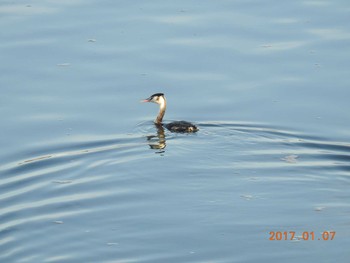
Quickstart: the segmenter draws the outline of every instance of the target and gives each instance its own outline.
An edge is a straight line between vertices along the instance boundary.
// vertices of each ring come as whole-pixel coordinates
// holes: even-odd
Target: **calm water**
[[[1,146],[0,160],[0,262],[289,262],[350,262],[350,228],[350,88],[350,4],[346,1],[231,1],[33,1],[1,1],[0,6],[0,89]],[[155,92],[164,92],[168,99],[167,121],[182,119],[195,122],[201,130],[195,134],[176,134],[156,129],[152,122],[158,110],[156,105],[138,103]],[[272,232],[288,232],[287,240],[269,240]],[[336,233],[333,240],[322,240],[331,231]],[[309,241],[301,238],[304,232],[309,233]],[[296,233],[291,241],[290,230]]]

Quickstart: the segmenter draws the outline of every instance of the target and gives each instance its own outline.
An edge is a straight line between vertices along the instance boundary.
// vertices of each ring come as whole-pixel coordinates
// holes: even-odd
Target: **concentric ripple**
[[[243,249],[241,240],[249,238],[252,245],[259,248],[262,241],[272,230],[297,231],[322,231],[333,229],[339,233],[337,237],[342,243],[329,243],[334,255],[350,243],[345,241],[348,217],[339,216],[349,212],[350,154],[350,144],[346,142],[336,142],[310,135],[261,124],[247,123],[198,122],[200,130],[197,134],[178,134],[158,130],[149,122],[138,124],[134,134],[111,135],[83,140],[78,137],[69,143],[45,143],[35,148],[25,149],[26,157],[4,164],[1,169],[0,192],[0,242],[0,262],[184,262],[191,259],[224,262],[231,262],[234,257],[232,247]],[[274,249],[272,243],[264,243],[266,250]],[[255,253],[250,259],[254,261],[259,253]]]

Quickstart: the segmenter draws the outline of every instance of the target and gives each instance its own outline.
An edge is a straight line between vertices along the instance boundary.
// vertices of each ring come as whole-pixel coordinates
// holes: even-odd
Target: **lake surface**
[[[346,0],[322,1],[183,1],[33,1],[3,1],[0,5],[0,71],[0,112],[1,124],[0,182],[0,262],[280,262],[350,262],[350,77],[350,4]],[[200,129],[196,134],[177,134],[156,128],[152,123],[159,108],[154,104],[143,104],[139,101],[157,92],[164,92],[169,102],[165,122],[176,120],[193,121]]]

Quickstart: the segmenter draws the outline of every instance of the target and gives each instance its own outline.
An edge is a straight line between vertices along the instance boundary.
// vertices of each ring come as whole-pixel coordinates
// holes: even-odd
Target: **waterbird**
[[[158,104],[160,108],[159,112],[154,122],[158,126],[165,126],[168,130],[172,132],[183,133],[193,133],[198,131],[199,129],[193,124],[189,122],[185,121],[177,121],[166,124],[163,124],[162,121],[165,114],[166,108],[166,99],[163,93],[156,93],[147,98],[148,99],[144,99],[140,102],[152,102]]]

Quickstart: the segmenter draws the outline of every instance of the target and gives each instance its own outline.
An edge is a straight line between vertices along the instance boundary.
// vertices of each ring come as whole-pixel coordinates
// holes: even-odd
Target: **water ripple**
[[[212,212],[217,210],[226,227],[235,227],[225,220],[234,216],[229,210],[254,208],[253,212],[263,201],[266,205],[275,206],[274,200],[282,199],[289,203],[288,198],[299,199],[309,195],[310,201],[304,201],[302,208],[310,207],[310,211],[324,213],[329,209],[348,209],[348,204],[341,200],[326,197],[334,193],[346,199],[347,195],[342,189],[350,182],[350,144],[346,142],[336,142],[285,128],[256,123],[230,122],[198,122],[200,130],[197,134],[176,134],[166,131],[160,132],[150,121],[138,124],[133,134],[84,139],[73,137],[71,143],[44,143],[25,150],[27,157],[20,160],[15,159],[3,166],[0,184],[0,233],[2,237],[0,243],[1,253],[0,260],[6,262],[24,259],[38,261],[71,261],[75,258],[85,258],[76,251],[90,250],[89,255],[94,258],[92,254],[114,248],[123,251],[127,260],[131,248],[130,244],[139,246],[135,239],[140,239],[144,245],[150,238],[155,239],[189,230],[185,225],[195,219],[202,227],[210,225],[215,232],[218,218]],[[153,260],[165,260],[170,254],[153,253],[149,257]],[[73,239],[78,241],[75,250],[65,241]],[[164,144],[162,150],[152,147],[159,139]],[[245,224],[256,225],[256,221],[252,217]],[[194,227],[193,236],[197,235],[202,229]],[[38,236],[32,243],[27,237],[31,235]],[[54,236],[53,240],[47,241],[46,235]],[[240,215],[236,215],[237,222],[241,221]],[[42,252],[37,251],[38,246],[43,248]],[[190,215],[179,212],[190,211]]]

